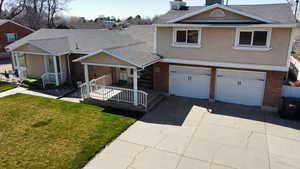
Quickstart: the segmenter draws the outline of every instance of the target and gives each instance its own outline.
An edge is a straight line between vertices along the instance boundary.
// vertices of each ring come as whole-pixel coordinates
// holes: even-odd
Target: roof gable
[[[33,45],[29,43],[25,43],[27,44],[24,44],[15,49],[15,51],[20,52],[25,52],[36,53],[40,53],[49,54],[49,52],[45,50]]]
[[[23,28],[31,31],[34,32],[34,30],[26,26],[20,24],[11,20],[4,19],[0,19],[0,26],[3,25],[7,23],[11,23]]]
[[[215,8],[195,15],[185,19],[181,21],[178,22],[183,23],[210,23],[208,22],[216,23],[214,22],[221,23],[226,22],[226,23],[230,22],[243,23],[261,23],[261,21],[258,21],[254,19],[243,15],[237,14],[233,12],[221,9],[222,8]]]
[[[72,61],[75,62],[89,63],[96,64],[113,65],[131,66],[133,67],[138,66],[133,64],[132,64],[128,61],[125,60],[120,57],[113,55],[110,53],[104,50],[101,50],[97,52],[96,53],[84,56],[74,60]]]
[[[192,12],[186,14],[180,17],[173,19],[167,22],[170,23],[174,23],[182,21],[186,19],[191,18],[206,12],[209,11],[216,9],[220,9],[236,14],[238,16],[243,16],[247,18],[248,18],[262,22],[267,23],[272,23],[272,21],[271,20],[256,16],[257,15],[250,14],[236,9],[230,8],[230,7],[219,4],[216,4],[202,8],[199,9]]]

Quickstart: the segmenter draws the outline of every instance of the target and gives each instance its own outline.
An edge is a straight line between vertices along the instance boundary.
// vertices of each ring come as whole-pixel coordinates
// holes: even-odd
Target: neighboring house
[[[13,52],[16,59],[16,67],[21,75],[27,74],[28,77],[42,78],[45,83],[61,84],[71,77],[75,81],[86,81],[81,87],[85,99],[91,98],[100,100],[131,103],[137,106],[148,107],[153,91],[172,95],[221,101],[225,102],[276,109],[279,104],[283,82],[290,65],[290,56],[292,49],[293,36],[296,25],[296,21],[288,4],[250,5],[232,5],[226,6],[218,4],[203,6],[180,6],[182,1],[176,0],[172,4],[173,9],[157,19],[157,24],[153,26],[133,26],[123,30],[51,30],[43,29],[8,46],[7,50]],[[133,85],[133,89],[129,89],[127,85]],[[173,4],[179,2],[179,7]]]
[[[106,26],[102,23],[96,22],[98,23],[92,22],[77,22],[79,23],[75,23],[63,24],[65,23],[60,24],[55,28],[57,29],[104,29],[105,27]]]
[[[291,61],[290,73],[294,76],[295,80],[300,81],[300,35],[299,30],[300,30],[298,27],[297,31],[297,35],[299,36],[296,36],[294,41],[293,48],[292,56]]]
[[[0,19],[0,59],[1,59],[8,56],[6,52],[4,47],[14,42],[15,41],[20,39],[34,32],[35,31],[25,26],[19,24],[13,21],[9,20],[4,20]]]

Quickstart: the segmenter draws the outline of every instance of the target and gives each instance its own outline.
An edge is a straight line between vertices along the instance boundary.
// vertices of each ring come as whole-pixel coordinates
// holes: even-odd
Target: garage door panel
[[[256,106],[258,106],[262,104],[263,97],[264,93],[265,83],[266,74],[263,72],[236,71],[226,70],[217,70],[217,75],[216,99],[220,101],[231,103],[247,105]]]
[[[171,68],[170,66],[170,94],[178,96],[206,99],[209,97],[210,81],[210,71],[209,69],[205,69],[197,68],[172,66]]]

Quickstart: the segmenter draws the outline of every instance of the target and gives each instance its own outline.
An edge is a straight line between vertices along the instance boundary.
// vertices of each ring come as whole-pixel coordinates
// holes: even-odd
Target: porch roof
[[[62,38],[43,39],[35,40],[31,40],[27,41],[27,43],[21,45],[14,49],[14,51],[18,52],[31,53],[39,53],[55,55],[60,55],[67,54],[69,51],[70,46],[69,45],[68,38],[66,37],[60,37]]]
[[[89,63],[92,61],[87,59],[93,57],[104,57],[99,54],[106,54],[125,63],[128,63],[124,66],[131,65],[140,68],[144,68],[152,64],[157,62],[161,59],[158,55],[151,52],[150,51],[152,50],[151,45],[147,42],[142,42],[138,43],[135,43],[117,47],[112,48],[102,49],[96,52],[79,58],[72,61],[75,62]],[[114,63],[103,63],[99,60],[95,60],[93,64],[99,64],[106,65],[104,64],[110,65],[114,65]]]

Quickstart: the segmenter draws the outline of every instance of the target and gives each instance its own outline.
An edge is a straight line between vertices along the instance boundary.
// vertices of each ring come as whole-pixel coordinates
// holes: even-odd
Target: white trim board
[[[87,65],[94,66],[109,67],[123,68],[132,69],[136,69],[136,67],[132,66],[121,65],[107,64],[100,64],[94,63],[82,62],[83,66],[85,63]]]
[[[183,28],[187,27],[191,28],[192,27],[196,28],[195,27],[201,28],[202,27],[241,27],[258,28],[269,28],[267,27],[276,28],[296,28],[297,26],[297,24],[220,24],[222,25],[218,24],[175,24],[177,23],[173,24],[174,23],[170,24],[155,24],[156,27],[183,27]]]
[[[231,68],[248,69],[255,70],[276,71],[280,71],[287,72],[289,69],[289,67],[285,66],[281,66],[263,65],[245,64],[235,63],[217,62],[204,61],[190,60],[183,59],[169,58],[164,58],[166,59],[162,59],[161,62],[179,64],[195,65],[204,66],[209,66],[218,67]]]
[[[177,18],[169,21],[166,23],[175,23],[183,20],[188,18],[205,12],[214,9],[219,8],[244,16],[260,21],[267,23],[272,23],[272,21],[268,19],[262,18],[255,15],[250,14],[242,11],[231,8],[230,7],[219,4],[213,4],[215,5],[208,6],[206,7],[195,11],[187,14],[183,16]]]

